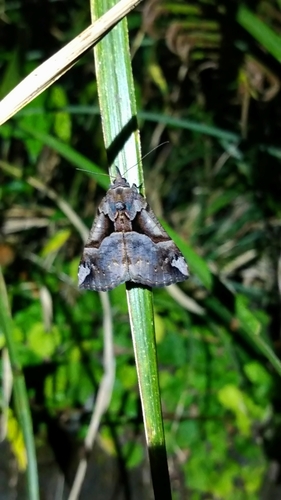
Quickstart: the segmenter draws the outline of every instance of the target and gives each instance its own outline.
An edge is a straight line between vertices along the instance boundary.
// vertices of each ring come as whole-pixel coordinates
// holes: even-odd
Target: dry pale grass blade
[[[44,328],[46,332],[50,332],[52,327],[53,319],[53,299],[51,294],[49,290],[46,286],[41,286],[39,290],[39,294],[41,305],[41,306]]]
[[[62,198],[52,189],[47,186],[38,179],[30,176],[25,179],[27,183],[42,193],[43,193],[56,203],[57,205],[66,216],[81,236],[83,241],[87,240],[89,231],[81,219],[67,202]],[[4,234],[9,234],[16,231],[23,230],[33,227],[44,227],[49,224],[49,219],[45,218],[41,218],[37,220],[33,217],[32,220],[29,213],[29,220],[24,222],[21,215],[12,225],[12,221],[3,222],[2,230],[4,230]],[[22,179],[22,173],[19,168],[0,160],[0,169],[17,179]]]
[[[204,309],[194,300],[186,295],[177,285],[174,284],[169,286],[166,289],[170,296],[180,305],[192,313],[199,315],[203,315],[206,313]]]
[[[86,51],[99,41],[104,34],[117,23],[143,0],[121,0],[105,14],[54,55],[42,64],[29,75],[6,96],[0,103],[0,125],[9,119],[21,109],[35,98],[70,69],[81,56]]]
[[[5,347],[2,351],[1,359],[2,361],[2,392],[3,396],[2,397],[2,412],[0,418],[0,442],[3,442],[7,435],[8,419],[8,411],[12,393],[13,381],[13,377],[9,355],[8,351]]]

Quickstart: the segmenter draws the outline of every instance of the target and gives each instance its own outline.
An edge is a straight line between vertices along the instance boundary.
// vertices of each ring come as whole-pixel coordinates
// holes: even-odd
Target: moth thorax
[[[126,209],[126,204],[120,201],[119,201],[115,203],[115,207],[117,211],[122,211]]]
[[[114,223],[115,231],[118,232],[131,232],[132,230],[132,223],[130,219],[124,211],[120,211],[117,216]]]

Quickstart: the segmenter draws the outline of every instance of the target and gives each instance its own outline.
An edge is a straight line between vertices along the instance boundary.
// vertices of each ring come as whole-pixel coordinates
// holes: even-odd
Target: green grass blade
[[[94,48],[98,90],[103,127],[104,139],[110,165],[115,164],[126,177],[130,183],[134,182],[139,185],[143,183],[143,177],[141,167],[140,141],[137,126],[135,97],[128,39],[127,23],[125,18]],[[153,313],[152,296],[150,291],[133,286],[127,288],[127,297],[130,316],[130,322],[138,374],[145,430],[150,460],[151,472],[155,498],[170,499],[171,495],[165,446],[158,377]],[[101,16],[105,9],[109,9],[113,3],[109,1],[92,1],[92,16],[93,20]],[[116,173],[113,168],[112,177]]]
[[[278,35],[268,26],[256,15],[251,12],[246,6],[242,4],[239,8],[237,15],[237,19],[241,26],[247,30],[266,50],[280,62],[281,60],[281,37]]]
[[[161,221],[167,231],[182,251],[188,261],[191,273],[201,280],[202,283],[212,295],[207,300],[207,304],[211,310],[215,311],[218,316],[229,326],[234,318],[238,319],[239,323],[239,333],[249,341],[270,362],[280,376],[281,374],[281,362],[268,342],[262,335],[262,325],[254,313],[250,311],[246,304],[242,300],[242,295],[232,293],[235,305],[233,313],[226,308],[216,297],[216,293],[213,289],[218,278],[212,274],[206,262],[198,255],[194,251],[187,243],[182,241],[174,231]],[[225,284],[220,281],[220,286],[224,287],[226,295],[231,294],[230,290],[226,288]]]
[[[174,230],[169,227],[162,219],[161,223],[172,239],[173,239],[184,255],[188,263],[190,270],[191,274],[195,275],[202,283],[208,290],[211,290],[213,281],[213,277],[211,272],[205,260],[196,253],[189,244],[183,241]]]
[[[25,135],[31,136],[46,145],[58,152],[58,153],[72,165],[78,168],[83,169],[90,175],[96,174],[97,183],[101,186],[107,189],[109,184],[108,178],[104,177],[104,172],[93,162],[88,159],[80,153],[70,146],[64,143],[60,140],[52,136],[33,127],[26,124],[20,124],[18,131],[14,135],[18,137],[22,137],[23,133]],[[5,125],[1,127],[4,129]]]
[[[140,111],[138,114],[139,118],[145,120],[164,124],[170,127],[184,129],[188,130],[227,141],[233,142],[237,142],[241,139],[239,135],[235,133],[225,130],[219,128],[215,126],[207,125],[203,123],[198,122],[194,120],[189,120],[183,117],[179,118],[163,114],[144,111]]]
[[[233,320],[238,320],[237,332],[244,338],[246,338],[249,343],[256,348],[258,352],[262,353],[275,369],[278,374],[281,375],[281,363],[279,358],[275,354],[269,343],[262,335],[262,325],[254,313],[249,310],[243,299],[243,296],[238,294],[233,297],[233,302],[234,308],[233,312],[226,308],[221,301],[214,296],[210,296],[206,301],[206,306],[223,320],[229,329]],[[229,294],[228,290],[225,292]]]
[[[23,435],[24,439],[27,457],[27,478],[28,496],[29,500],[39,500],[39,491],[37,465],[32,423],[25,381],[17,355],[17,350],[13,338],[13,325],[9,310],[7,293],[3,276],[0,267],[0,329],[4,333],[8,350],[13,376],[13,386],[16,411]]]

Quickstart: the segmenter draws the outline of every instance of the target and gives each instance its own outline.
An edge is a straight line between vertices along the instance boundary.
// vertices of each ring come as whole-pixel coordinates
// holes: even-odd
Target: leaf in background
[[[46,332],[45,328],[43,323],[34,323],[31,329],[28,333],[28,345],[32,352],[37,355],[39,359],[43,360],[47,360],[51,359],[56,350],[59,343],[60,336],[59,331],[57,327],[53,327],[50,331]]]
[[[218,392],[218,399],[223,406],[234,413],[236,417],[236,423],[239,430],[242,436],[249,437],[251,434],[251,430],[253,425],[255,421],[261,421],[265,415],[266,410],[262,407],[257,406],[249,396],[249,395],[240,390],[237,386],[232,384],[228,384],[221,388]]]
[[[72,165],[81,169],[85,170],[85,174],[91,175],[92,174],[103,174],[95,177],[98,184],[108,190],[109,181],[108,178],[104,177],[104,171],[102,171],[100,167],[70,146],[50,135],[42,131],[32,127],[29,123],[20,122],[20,126],[16,136],[20,135],[22,139],[23,132],[25,136],[27,134],[33,137],[41,146],[45,144],[56,151]],[[5,130],[6,125],[0,127],[0,135],[3,128]]]
[[[190,246],[179,237],[177,233],[173,230],[161,219],[161,224],[180,249],[184,255],[186,259],[191,272],[193,274],[199,279],[200,279],[203,285],[209,290],[212,288],[212,280],[213,282],[212,274],[208,267],[205,260],[200,257]]]
[[[19,127],[26,127],[32,130],[36,133],[40,133],[44,134],[50,131],[53,121],[52,115],[48,114],[44,111],[46,106],[48,96],[46,91],[35,99],[26,107],[26,111],[35,107],[39,107],[42,111],[41,113],[31,114],[33,113],[27,114],[18,118],[18,123]],[[30,156],[33,160],[37,159],[40,153],[44,146],[43,142],[38,141],[37,136],[33,137],[29,136],[31,137],[26,137],[25,143],[27,149]]]
[[[50,238],[46,245],[43,248],[41,252],[41,257],[45,257],[51,253],[55,252],[56,253],[60,250],[69,238],[72,232],[68,229],[64,229],[66,230],[61,230],[56,233],[52,238]]]
[[[0,100],[13,89],[18,83],[20,79],[19,54],[18,49],[11,53],[13,54],[9,54],[9,58],[8,62],[1,79],[0,88]]]
[[[64,111],[57,111],[55,115],[54,126],[54,131],[58,138],[65,142],[69,143],[71,138],[71,133],[72,129],[71,124],[71,116],[68,112]],[[56,84],[51,88],[50,93],[50,103],[51,107],[58,108],[62,108],[66,107],[68,103],[67,98],[66,92],[62,86]]]
[[[229,384],[224,387],[218,391],[218,398],[221,404],[226,408],[232,411],[236,416],[236,423],[242,435],[246,436],[250,435],[251,424],[251,420],[249,416],[247,406],[245,400],[244,395],[237,386]]]
[[[7,434],[7,438],[11,446],[13,452],[17,461],[18,466],[20,471],[24,471],[27,466],[27,459],[25,446],[22,432],[17,420],[14,418],[13,413],[10,408],[8,411],[8,421]]]
[[[240,24],[278,61],[281,62],[281,37],[276,33],[267,25],[260,18],[244,5],[240,4],[237,15],[237,19]]]

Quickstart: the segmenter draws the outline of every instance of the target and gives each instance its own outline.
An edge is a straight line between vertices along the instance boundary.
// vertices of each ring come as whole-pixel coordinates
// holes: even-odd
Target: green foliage
[[[181,498],[177,481],[181,478],[181,490],[192,500],[205,498],[258,499],[271,458],[279,448],[280,397],[279,390],[281,367],[279,357],[280,307],[278,266],[280,258],[280,86],[278,72],[280,57],[280,3],[257,2],[254,11],[235,2],[197,1],[192,4],[179,0],[173,3],[164,1],[160,10],[150,2],[143,12],[133,12],[129,18],[134,76],[138,99],[138,114],[144,155],[161,141],[169,140],[169,144],[155,151],[144,160],[145,189],[149,202],[187,258],[191,273],[189,281],[180,285],[181,291],[203,309],[200,315],[165,289],[154,291],[155,318],[160,380],[167,446],[175,480],[172,486],[176,498]],[[30,397],[30,407],[38,424],[36,434],[52,419],[68,418],[70,412],[78,414],[77,436],[85,435],[103,373],[103,311],[98,293],[78,293],[76,277],[82,247],[83,221],[89,229],[109,179],[77,170],[107,171],[95,83],[92,72],[93,61],[90,52],[60,80],[0,129],[1,159],[0,163],[1,221],[0,259],[3,266],[13,318],[11,337],[17,351],[17,360],[23,368]],[[137,382],[126,302],[125,287],[121,286],[110,293],[114,330],[114,347],[117,364],[113,395],[107,415],[103,419],[100,434],[101,445],[109,456],[115,457],[122,442],[122,457],[128,469],[143,463],[145,454],[139,435],[142,431]],[[43,46],[36,32],[21,48],[17,37],[11,38],[0,57],[1,97],[32,69],[89,23],[89,7],[79,0],[65,13],[60,2],[50,3],[57,15],[52,16],[54,26],[48,28],[48,44]],[[20,9],[14,6],[4,31],[11,37],[10,24],[15,30],[21,17]],[[15,438],[15,423],[11,412],[9,438],[22,459],[22,450]],[[29,17],[22,28],[33,34],[34,21]],[[4,327],[0,325],[0,343],[4,345]],[[67,207],[79,218],[74,221]]]

